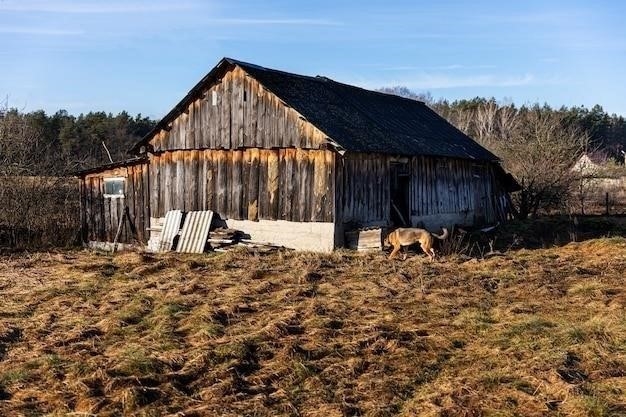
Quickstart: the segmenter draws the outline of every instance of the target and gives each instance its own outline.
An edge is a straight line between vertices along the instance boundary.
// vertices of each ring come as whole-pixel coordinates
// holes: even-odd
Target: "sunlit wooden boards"
[[[237,150],[189,150],[169,151],[150,156],[150,200],[152,217],[163,217],[167,211],[177,209],[185,211],[211,210],[224,219],[247,220],[282,220],[298,222],[332,222],[334,217],[334,170],[336,154],[329,150],[275,149],[263,149],[252,148]]]
[[[213,212],[209,210],[210,211],[191,211],[186,214],[184,222],[177,245],[176,251],[180,253],[203,253],[206,245],[213,216]]]
[[[173,120],[168,128],[160,131],[151,138],[150,143],[156,152],[166,151],[200,149],[233,149],[256,148],[262,149],[285,148],[318,149],[326,142],[326,135],[304,119],[301,115],[240,68],[236,67],[224,73],[219,82],[209,86],[194,100],[188,103],[184,112]]]
[[[182,210],[172,210],[167,212],[165,216],[165,220],[158,245],[158,252],[167,252],[172,249],[175,236],[179,233],[182,216]]]

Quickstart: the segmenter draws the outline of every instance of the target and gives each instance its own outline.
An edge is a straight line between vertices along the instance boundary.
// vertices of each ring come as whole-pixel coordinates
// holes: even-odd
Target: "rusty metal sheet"
[[[177,252],[188,253],[203,253],[208,237],[208,235],[213,216],[213,212],[209,210],[207,211],[191,211],[187,213],[180,236],[176,250]]]
[[[182,216],[182,210],[171,210],[166,213],[164,222],[157,248],[158,248],[158,252],[167,252],[172,250],[174,237],[179,233]]]

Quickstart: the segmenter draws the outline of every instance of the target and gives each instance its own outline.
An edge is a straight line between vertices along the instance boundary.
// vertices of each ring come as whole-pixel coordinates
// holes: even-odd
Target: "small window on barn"
[[[125,178],[104,178],[104,197],[109,198],[124,198]]]
[[[218,98],[217,93],[216,91],[212,91],[212,95],[211,93],[212,99],[212,106],[217,106],[217,100]]]

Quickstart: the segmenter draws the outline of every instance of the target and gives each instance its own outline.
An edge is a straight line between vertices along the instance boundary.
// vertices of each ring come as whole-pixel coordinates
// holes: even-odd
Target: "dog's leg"
[[[391,260],[392,259],[396,256],[397,252],[399,251],[401,247],[397,246],[399,247],[394,246],[394,247],[388,258],[389,259]]]
[[[423,251],[429,258],[429,259],[433,260],[433,255],[432,248],[427,247],[426,245],[420,244],[421,247]]]
[[[430,248],[430,252],[431,250],[432,255],[431,259],[434,260],[436,259],[436,254],[434,248]]]

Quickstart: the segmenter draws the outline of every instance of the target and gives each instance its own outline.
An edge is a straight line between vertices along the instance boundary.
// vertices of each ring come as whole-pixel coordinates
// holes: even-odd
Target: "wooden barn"
[[[140,241],[145,242],[157,232],[167,211],[177,209],[182,211],[211,210],[231,228],[244,231],[253,239],[300,249],[327,251],[344,245],[346,232],[368,228],[419,225],[434,230],[455,224],[468,226],[497,222],[507,218],[510,192],[516,183],[499,165],[498,158],[454,127],[421,102],[343,84],[321,76],[303,76],[224,58],[163,118],[151,132],[131,149],[132,160],[80,172],[83,237],[86,243],[113,242],[120,218],[126,212],[134,228],[125,228],[118,239],[123,243],[131,243],[135,228]]]

